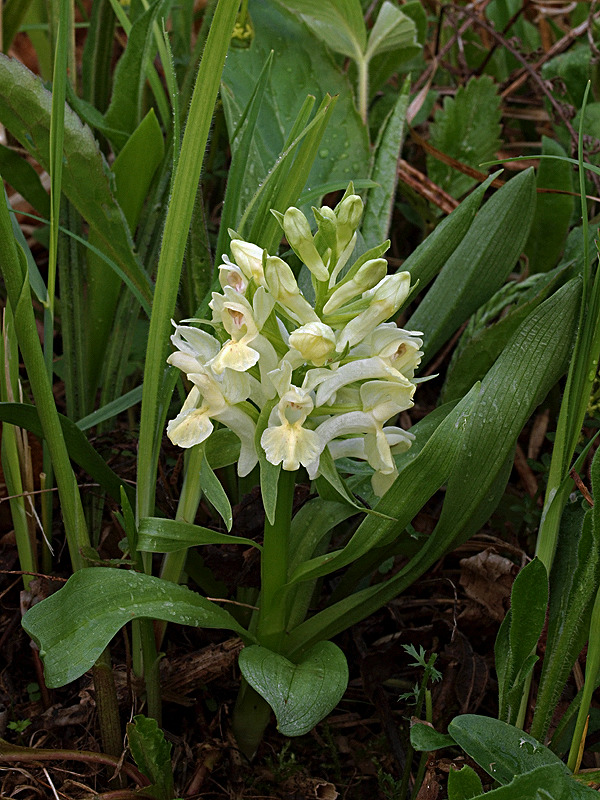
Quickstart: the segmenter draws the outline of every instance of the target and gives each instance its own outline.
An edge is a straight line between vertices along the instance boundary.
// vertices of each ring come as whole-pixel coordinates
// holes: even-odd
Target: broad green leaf
[[[440,733],[430,725],[423,722],[418,721],[411,724],[410,731],[410,742],[413,748],[418,751],[433,751],[438,749],[457,745],[451,735]]]
[[[523,774],[516,776],[510,784],[494,789],[487,793],[475,796],[473,800],[533,800],[584,800],[591,799],[591,793],[597,796],[597,792],[576,782],[570,775],[561,770],[558,765],[552,765],[539,767]]]
[[[378,184],[368,192],[365,213],[361,227],[366,249],[376,246],[388,237],[394,205],[398,174],[397,168],[404,139],[405,120],[409,97],[410,81],[406,80],[394,107],[384,124],[376,148],[371,178]]]
[[[175,520],[152,517],[140,519],[137,546],[138,551],[147,552],[167,553],[202,545],[211,544],[237,544],[247,547],[251,546],[262,550],[261,546],[250,539],[226,534],[201,526]]]
[[[226,190],[221,217],[215,257],[215,266],[219,265],[221,256],[229,250],[228,241],[230,228],[237,230],[242,213],[242,206],[243,186],[252,144],[255,134],[259,111],[268,86],[272,66],[273,52],[271,51],[266,60],[248,104],[239,120],[237,135],[232,137],[232,158],[229,170]]]
[[[324,141],[318,148],[318,156],[311,166],[306,191],[334,182],[346,187],[349,180],[368,178],[370,157],[367,134],[353,103],[351,87],[347,77],[333,62],[325,46],[308,34],[300,21],[282,12],[273,0],[250,1],[249,7],[255,28],[255,37],[250,49],[229,51],[224,71],[222,98],[230,138],[248,104],[270,51],[275,51],[270,80],[272,89],[264,95],[244,177],[239,206],[244,209],[285,148],[299,112],[307,96],[312,94],[318,106],[326,94],[339,95]]]
[[[476,189],[449,215],[442,221],[402,264],[402,270],[410,271],[412,286],[409,298],[422,291],[437,274],[461,242],[468,230],[478,210],[485,192],[491,183],[501,172],[495,172]]]
[[[158,800],[173,800],[173,775],[171,763],[171,744],[167,742],[163,733],[156,720],[142,715],[135,715],[132,722],[127,724],[127,736],[130,752],[136,764],[140,770],[151,782],[152,796]]]
[[[450,769],[448,776],[448,800],[470,800],[483,793],[483,787],[480,779],[476,772],[466,763],[460,770]]]
[[[223,520],[228,531],[230,531],[233,523],[232,509],[226,493],[221,483],[212,469],[204,452],[200,472],[200,483],[203,492],[207,499],[214,507]]]
[[[472,78],[467,85],[458,89],[455,96],[445,98],[443,108],[436,113],[434,122],[430,128],[430,141],[433,146],[445,154],[471,167],[478,168],[481,163],[492,159],[500,145],[501,119],[500,100],[495,81],[489,76],[485,75],[478,78]],[[443,189],[456,197],[460,197],[475,183],[475,179],[460,173],[431,155],[427,155],[428,176]]]
[[[498,290],[514,267],[528,235],[535,202],[535,187],[533,171],[527,170],[509,181],[484,205],[466,234],[443,268],[434,284],[406,325],[407,329],[424,331],[424,357],[421,365],[426,364],[461,324]]]
[[[344,503],[333,502],[317,497],[306,502],[293,517],[290,532],[290,573],[299,565],[310,559],[319,543],[334,527],[357,513],[356,510]]]
[[[147,80],[145,66],[151,60],[156,48],[153,35],[153,24],[159,15],[163,16],[171,0],[156,0],[132,25],[125,50],[118,63],[114,72],[112,98],[104,117],[106,125],[124,133],[126,138],[113,142],[120,150],[129,135],[135,130],[141,121],[143,114],[144,93]]]
[[[387,581],[359,591],[316,614],[291,632],[286,641],[291,655],[318,640],[331,637],[372,613],[405,589],[446,552],[473,534],[474,521],[480,526],[484,524],[482,507],[491,513],[509,476],[508,469],[515,442],[532,411],[566,370],[578,310],[581,285],[579,279],[573,279],[535,310],[510,340],[505,350],[479,388],[479,397],[468,408],[455,422],[455,436],[460,439],[440,520],[422,548],[401,571]],[[394,512],[399,517],[402,499],[398,498]],[[393,486],[381,501],[392,497]]]
[[[481,383],[479,403],[474,410],[466,437],[448,484],[444,506],[437,528],[453,533],[455,546],[464,539],[462,524],[468,520],[512,452],[518,436],[532,412],[566,370],[571,349],[580,296],[580,280],[572,279],[532,312],[511,338],[503,352]]]
[[[569,193],[573,193],[573,169],[567,162],[545,158],[540,161],[536,184],[538,189],[542,188],[556,190],[552,193],[538,191],[536,197],[536,207],[531,229],[524,251],[529,260],[529,273],[548,271],[558,263],[565,243],[574,206],[574,199]],[[542,139],[542,154],[566,156],[564,149],[560,144],[545,136]]]
[[[146,309],[150,307],[152,300],[152,287],[148,277],[135,257],[133,244],[124,215],[115,199],[108,167],[89,128],[83,126],[76,114],[66,106],[65,111],[64,154],[62,181],[63,192],[98,235],[104,252],[139,295]],[[41,81],[19,62],[0,54],[0,120],[31,155],[47,170],[49,166],[49,139],[51,95],[43,86]]]
[[[130,136],[114,162],[112,169],[115,181],[115,196],[123,212],[132,236],[134,233],[155,173],[164,156],[164,143],[161,130],[153,110],[150,110]],[[112,271],[105,262],[91,252],[88,257],[87,291],[86,298],[89,351],[87,359],[89,390],[94,395],[106,356],[107,344],[112,332],[121,284],[119,276]],[[91,230],[89,238],[90,245],[101,248],[101,239],[97,230]]]
[[[146,618],[193,626],[231,630],[246,639],[253,639],[226,610],[184,587],[142,573],[99,567],[91,567],[77,571],[59,591],[32,607],[23,618],[23,627],[39,646],[44,665],[47,685],[54,688],[73,681],[90,669],[112,638],[131,619]]]
[[[125,490],[129,497],[134,497],[132,487],[126,484],[117,476],[100,455],[92,446],[77,425],[66,417],[59,413],[59,419],[67,448],[70,458],[74,461],[102,486],[105,491],[119,503],[121,487]],[[37,409],[33,406],[19,403],[0,403],[0,420],[24,428],[39,437],[43,439],[43,432]]]
[[[279,4],[302,19],[310,31],[334,51],[350,57],[356,60],[360,59],[365,50],[367,42],[366,30],[362,14],[360,0],[347,0],[342,4],[335,0],[278,0]]]
[[[368,60],[381,53],[408,48],[412,50],[417,43],[416,36],[416,25],[410,17],[403,13],[401,9],[388,0],[384,1],[374,24],[370,31],[365,55]]]
[[[560,286],[570,272],[564,267],[543,275],[537,275],[523,282],[507,284],[492,297],[471,319],[460,339],[447,371],[447,376],[442,393],[443,400],[447,401],[463,396],[477,380],[481,380],[501,353],[507,341],[533,310]],[[489,325],[489,319],[497,315],[501,317]],[[490,314],[486,320],[486,313],[489,307]]]
[[[498,635],[496,651],[496,670],[498,675],[499,693],[499,718],[514,724],[517,718],[524,685],[537,658],[533,655],[545,621],[548,598],[548,580],[545,565],[536,558],[518,573],[513,585],[511,595],[511,606]]]
[[[50,218],[50,200],[47,190],[43,187],[39,175],[30,163],[19,155],[13,150],[4,145],[0,145],[0,172],[5,180],[16,190],[45,218]]]
[[[496,780],[503,785],[510,783],[514,777],[540,767],[558,766],[564,774],[569,775],[569,770],[556,755],[523,730],[494,718],[477,715],[462,715],[453,719],[448,726],[449,733],[456,742],[481,767]]]
[[[547,641],[531,733],[541,739],[545,738],[555,709],[574,663],[585,644],[589,633],[589,620],[600,577],[600,529],[592,524],[592,512],[578,505],[576,509],[568,507],[563,511],[557,548],[550,578],[550,598]]]
[[[344,694],[348,680],[348,667],[343,652],[331,642],[325,641],[317,644],[304,654],[298,663],[293,663],[281,655],[257,645],[244,648],[239,655],[239,667],[245,679],[269,704],[276,715],[278,729],[283,736],[299,736],[309,732],[334,709]]]
[[[400,538],[406,526],[429,499],[447,479],[462,439],[457,432],[457,426],[464,417],[468,415],[476,393],[475,389],[451,411],[435,430],[416,458],[408,462],[392,486],[377,505],[376,510],[389,515],[395,514],[395,518],[385,519],[368,516],[360,525],[346,546],[341,550],[331,552],[300,564],[290,579],[290,583],[317,578],[341,568],[355,561],[380,543],[387,542],[392,535]]]

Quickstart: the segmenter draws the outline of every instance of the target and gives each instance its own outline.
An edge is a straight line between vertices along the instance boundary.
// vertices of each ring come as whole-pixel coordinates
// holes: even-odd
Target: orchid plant
[[[233,262],[226,256],[218,271],[223,293],[212,293],[212,335],[198,328],[178,324],[171,339],[177,350],[167,361],[184,372],[192,387],[179,415],[168,424],[167,433],[173,444],[186,448],[205,442],[213,430],[212,418],[232,430],[241,441],[238,475],[247,476],[259,461],[259,448],[268,462],[289,472],[305,467],[311,480],[319,476],[321,460],[326,449],[333,458],[349,457],[367,461],[373,470],[373,491],[381,497],[398,474],[393,455],[409,448],[414,435],[388,422],[412,406],[417,380],[413,377],[422,355],[420,333],[402,330],[388,320],[397,313],[411,290],[409,272],[388,275],[384,255],[390,241],[371,249],[346,268],[355,247],[364,204],[351,185],[336,208],[313,209],[318,232],[313,236],[306,216],[294,206],[277,215],[288,243],[310,271],[314,305],[304,295],[289,264],[231,233]],[[262,415],[267,425],[256,442],[256,424]]]

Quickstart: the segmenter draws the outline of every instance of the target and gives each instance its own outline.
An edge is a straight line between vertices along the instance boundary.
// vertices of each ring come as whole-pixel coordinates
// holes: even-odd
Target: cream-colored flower
[[[382,258],[378,258],[369,260],[359,268],[354,277],[339,284],[323,308],[324,314],[329,314],[334,312],[346,303],[352,300],[377,284],[385,277],[387,270],[387,261]]]
[[[258,461],[254,444],[255,424],[252,418],[236,405],[246,399],[249,388],[248,376],[225,375],[220,382],[207,371],[193,373],[189,376],[194,384],[178,416],[169,422],[166,432],[173,444],[187,449],[206,440],[214,430],[213,419],[220,421],[232,430],[240,440],[241,446],[238,464],[238,473],[243,476],[249,473]]]
[[[203,369],[207,361],[214,357],[220,349],[220,345],[217,339],[209,334],[199,329],[188,326],[177,325],[173,322],[175,333],[171,336],[171,340],[177,351],[168,357],[167,362],[187,374],[193,373]]]
[[[380,357],[396,370],[400,372],[407,378],[413,378],[416,369],[420,363],[423,353],[421,349],[423,342],[419,331],[408,331],[398,328],[394,322],[389,323],[383,323],[375,328],[372,333],[368,336],[351,351],[353,356],[367,357],[373,355]]]
[[[231,338],[224,344],[220,350],[207,364],[216,374],[220,374],[227,368],[244,373],[259,361],[259,353],[257,349],[249,345],[259,338],[259,328],[255,319],[254,307],[265,305],[261,310],[261,316],[270,313],[268,299],[263,288],[259,288],[255,294],[255,303],[253,308],[244,296],[238,295],[232,287],[228,286],[224,288],[224,294],[213,293],[210,305],[213,311],[213,320],[221,323]],[[265,320],[261,319],[259,324]]]
[[[362,299],[368,303],[367,308],[347,323],[341,332],[338,341],[337,348],[338,352],[343,352],[347,345],[351,347],[357,344],[369,334],[375,327],[384,322],[396,313],[408,295],[410,288],[410,274],[406,272],[401,272],[393,275],[384,277],[375,287],[364,292]]]
[[[238,294],[244,295],[248,286],[249,279],[239,267],[231,262],[225,254],[223,258],[224,263],[219,266],[219,282],[224,290],[228,285],[235,290]]]

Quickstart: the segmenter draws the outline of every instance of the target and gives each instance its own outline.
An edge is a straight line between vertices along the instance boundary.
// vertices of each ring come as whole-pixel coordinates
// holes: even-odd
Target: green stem
[[[358,101],[359,113],[364,124],[367,125],[368,117],[367,113],[368,107],[368,73],[369,65],[367,59],[361,56],[362,57],[356,59],[358,78]]]
[[[281,602],[280,590],[288,581],[289,539],[296,472],[281,469],[279,476],[278,491],[274,522],[272,525],[266,517],[265,521],[263,550],[261,562],[261,597],[257,631],[257,638],[261,644],[278,653],[281,649],[287,621],[287,605]]]
[[[574,772],[577,765],[579,751],[584,732],[589,711],[593,692],[596,686],[596,680],[600,666],[600,590],[597,594],[591,617],[590,630],[585,676],[585,681],[580,705],[569,754],[568,766]]]

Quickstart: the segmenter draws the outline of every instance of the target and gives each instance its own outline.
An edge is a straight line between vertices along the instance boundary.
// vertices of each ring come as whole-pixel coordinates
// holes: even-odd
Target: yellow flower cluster
[[[188,448],[209,438],[215,419],[235,432],[241,443],[238,473],[246,476],[258,461],[256,446],[262,447],[268,461],[289,471],[304,466],[312,479],[319,474],[320,459],[326,447],[334,458],[349,457],[368,461],[374,471],[373,488],[381,496],[398,474],[393,455],[410,447],[413,436],[399,427],[385,424],[413,405],[414,374],[422,355],[420,333],[401,330],[390,320],[404,302],[411,286],[409,272],[387,275],[387,263],[383,257],[389,241],[364,253],[348,268],[348,263],[356,248],[357,232],[364,206],[351,185],[336,208],[313,209],[318,228],[314,236],[303,212],[293,207],[277,217],[292,249],[309,270],[315,299],[305,297],[288,263],[253,244],[234,237],[231,243],[232,262],[226,256],[218,271],[223,293],[213,293],[211,302],[213,335],[195,327],[177,325],[172,340],[176,350],[167,361],[183,371],[193,386],[179,415],[168,424],[167,433],[173,443]],[[256,424],[261,412],[268,413],[268,425],[256,443]]]

